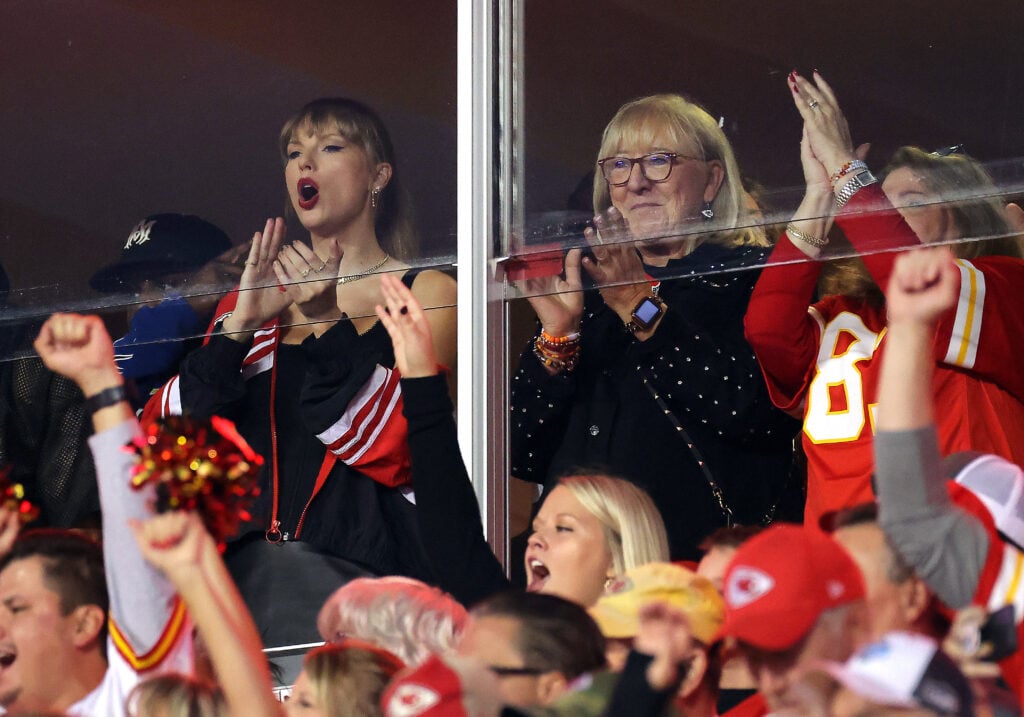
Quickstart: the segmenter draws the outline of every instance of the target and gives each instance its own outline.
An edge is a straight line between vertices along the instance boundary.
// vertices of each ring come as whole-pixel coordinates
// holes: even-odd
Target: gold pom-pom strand
[[[258,479],[263,460],[243,439],[230,421],[217,417],[207,421],[174,415],[145,425],[142,436],[134,439],[130,447],[139,457],[131,478],[130,484],[135,490],[151,485],[155,487],[153,507],[157,512],[182,509],[199,511],[208,529],[220,543],[235,533],[240,522],[249,519],[248,505],[259,493]]]

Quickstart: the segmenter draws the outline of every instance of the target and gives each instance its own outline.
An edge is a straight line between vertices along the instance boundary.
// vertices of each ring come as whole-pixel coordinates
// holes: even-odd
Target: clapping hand
[[[238,298],[234,311],[224,322],[223,327],[226,334],[230,336],[238,335],[245,338],[268,321],[281,313],[293,301],[289,295],[279,284],[274,269],[274,263],[278,256],[286,233],[285,221],[280,218],[268,219],[263,232],[255,232],[240,281]]]
[[[341,318],[341,311],[338,306],[337,291],[337,280],[342,253],[336,240],[332,240],[328,248],[328,257],[322,258],[309,247],[299,241],[283,247],[273,265],[275,274],[291,300],[308,320],[315,322],[336,321]]]
[[[565,336],[578,331],[583,311],[583,298],[580,266],[582,251],[578,249],[572,249],[565,255],[564,266],[565,279],[558,276],[549,276],[526,279],[520,283],[519,287],[526,295],[544,330],[554,336]]]
[[[583,265],[597,283],[606,304],[626,322],[639,300],[650,293],[650,285],[641,260],[632,240],[630,232],[622,215],[615,207],[611,207],[605,213],[594,218],[594,228],[588,228],[585,232],[585,237],[591,246],[593,257],[584,257]]]
[[[832,89],[820,74],[815,70],[813,82],[794,72],[789,75],[789,85],[793,101],[804,122],[804,132],[811,155],[823,165],[825,180],[842,168],[844,164],[857,158],[853,145],[848,124]],[[821,174],[815,171],[814,178],[820,180]],[[808,168],[806,158],[804,162],[805,176]]]
[[[380,285],[385,304],[375,306],[376,314],[388,332],[392,340],[397,369],[403,377],[414,378],[436,375],[439,371],[429,323],[419,302],[401,280],[389,274],[381,274]]]

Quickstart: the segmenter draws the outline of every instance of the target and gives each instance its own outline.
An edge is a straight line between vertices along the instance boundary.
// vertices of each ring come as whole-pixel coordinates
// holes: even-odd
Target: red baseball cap
[[[417,667],[408,669],[395,677],[382,695],[381,704],[385,717],[490,717],[499,713],[501,708],[497,678],[484,667],[470,660],[449,654],[444,658],[434,655]]]
[[[761,649],[779,651],[790,648],[809,633],[823,611],[864,598],[865,589],[861,573],[847,552],[829,536],[815,529],[792,525],[773,526],[755,536],[739,547],[726,572],[723,591],[726,604],[726,617],[720,635],[733,637]]]

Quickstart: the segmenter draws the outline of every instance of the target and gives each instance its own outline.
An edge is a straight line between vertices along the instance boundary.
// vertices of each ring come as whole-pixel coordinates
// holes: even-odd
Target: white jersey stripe
[[[364,430],[364,426],[355,426],[353,422],[364,412],[369,418],[379,412],[379,404],[384,398],[384,391],[387,386],[392,371],[378,364],[369,378],[354,397],[339,420],[318,435],[317,438],[326,445],[330,446],[343,439],[349,432],[354,430],[358,431],[356,438],[349,440],[342,446],[334,450],[337,452],[345,450],[354,440],[358,440]],[[372,403],[372,408],[367,412],[366,410]]]
[[[172,415],[181,415],[183,411],[182,406],[180,392],[180,380],[179,376],[174,376],[166,387],[164,398],[164,406],[163,415],[167,416]]]
[[[958,260],[956,264],[961,274],[961,284],[954,322],[944,362],[948,364],[968,369],[973,369],[976,359],[982,324],[985,295],[985,278],[983,272],[979,271],[968,261]]]
[[[274,354],[272,351],[251,363],[244,364],[242,368],[242,377],[247,380],[254,376],[271,369],[274,362]]]
[[[353,442],[349,442],[344,449],[338,451],[340,457],[347,465],[354,465],[359,461],[369,448],[375,444],[379,435],[388,424],[397,404],[400,394],[397,389],[389,390],[383,398],[388,402],[379,416],[375,411],[375,419],[372,424],[373,430],[367,439],[361,443],[358,449],[350,455],[344,455],[344,450],[351,446]]]

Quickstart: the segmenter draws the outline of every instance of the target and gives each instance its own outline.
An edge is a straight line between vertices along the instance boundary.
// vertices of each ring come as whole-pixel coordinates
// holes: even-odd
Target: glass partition
[[[506,296],[510,304],[510,465],[513,476],[540,483],[583,466],[626,476],[652,493],[667,523],[673,559],[696,559],[701,540],[716,527],[803,518],[813,519],[856,498],[869,498],[870,440],[876,407],[877,349],[885,333],[884,288],[897,253],[924,242],[949,245],[963,279],[959,313],[950,313],[949,354],[938,357],[953,371],[974,372],[981,313],[993,328],[1024,276],[991,256],[1020,256],[1021,211],[1010,204],[1024,196],[1024,106],[1014,88],[1020,11],[998,3],[983,4],[961,22],[938,22],[944,7],[907,3],[874,14],[859,6],[832,7],[826,12],[800,4],[674,4],[609,0],[585,7],[523,2],[523,225],[509,235]],[[1014,379],[982,372],[983,391],[1013,391]],[[811,128],[802,162],[801,141],[805,120]],[[858,320],[835,323],[844,308]],[[857,450],[856,469],[842,467]],[[986,275],[991,293],[981,298]]]
[[[147,233],[145,218],[160,213],[196,214],[223,230],[235,248],[247,243],[269,216],[285,217],[289,242],[309,237],[290,205],[277,136],[286,119],[313,98],[343,96],[363,101],[379,113],[394,143],[395,177],[409,208],[418,242],[403,258],[412,266],[451,269],[455,251],[455,3],[422,10],[367,3],[360,9],[320,4],[314,30],[290,17],[286,5],[271,2],[244,9],[180,7],[144,2],[91,2],[68,7],[33,7],[15,1],[2,9],[9,54],[2,71],[7,98],[1,120],[11,141],[0,193],[4,242],[1,258],[9,286],[3,318],[10,340],[15,325],[36,323],[53,311],[102,311],[115,335],[125,332],[127,315],[148,301],[160,300],[165,285],[211,313],[215,299],[236,284],[245,252],[231,252],[221,264],[183,277],[174,262],[197,259],[157,252],[145,295],[132,283],[90,281],[101,269],[118,263],[130,247],[158,241],[160,232]],[[32,353],[25,341],[6,340],[1,360],[19,359]],[[206,317],[199,330],[176,338],[194,339],[206,332]],[[413,59],[429,53],[430,63]]]
[[[684,286],[699,280],[707,291],[692,310],[684,297],[645,304],[645,276],[579,269],[588,313],[616,291],[628,310],[595,348],[585,328],[579,368],[633,338],[623,328],[635,308],[652,321],[728,323],[730,348],[759,327],[742,324],[748,297],[727,312],[711,298],[737,283],[755,292],[756,272],[768,261],[800,271],[805,307],[839,291],[817,283],[818,275],[845,269],[837,260],[890,255],[927,229],[914,225],[933,208],[949,231],[935,235],[966,259],[1008,251],[1021,227],[1018,213],[1004,206],[1024,195],[1024,132],[1018,79],[1021,10],[998,2],[972,7],[968,17],[934,4],[902,3],[873,14],[854,4],[822,11],[789,1],[754,7],[735,3],[674,4],[613,0],[584,4],[511,1],[493,4],[317,4],[306,9],[316,22],[297,22],[282,3],[198,8],[147,2],[91,2],[68,7],[8,2],[0,8],[9,60],[0,69],[6,100],[0,114],[10,150],[0,184],[4,304],[0,317],[0,366],[8,426],[47,415],[26,413],[33,387],[60,406],[48,383],[40,383],[31,344],[41,322],[54,311],[97,312],[116,338],[129,332],[131,318],[172,298],[190,319],[170,332],[139,334],[130,352],[171,363],[204,340],[217,301],[235,285],[248,257],[243,248],[268,217],[284,216],[290,242],[309,236],[291,207],[277,135],[288,117],[313,97],[353,96],[378,110],[395,143],[395,171],[415,216],[420,249],[401,257],[412,268],[462,269],[469,320],[460,337],[461,363],[476,372],[461,398],[463,443],[494,546],[501,556],[506,510],[512,536],[525,534],[538,484],[573,463],[624,471],[605,425],[583,413],[573,418],[579,444],[608,444],[592,449],[565,447],[565,415],[528,434],[544,456],[529,466],[516,460],[518,426],[512,425],[511,449],[500,416],[515,419],[515,373],[522,360],[537,363],[534,300],[566,295],[557,281],[567,252],[629,257],[640,221],[624,227],[614,216],[593,240],[594,176],[609,172],[608,203],[632,212],[620,198],[662,190],[692,176],[736,189],[729,209],[715,188],[706,220],[703,193],[643,235],[658,281]],[[669,440],[678,444],[665,474],[687,472],[708,520],[675,540],[676,556],[693,557],[700,532],[723,524],[799,515],[804,470],[788,451],[800,423],[771,414],[773,438],[743,437],[743,449],[712,460],[698,438],[706,414],[661,387],[651,393],[643,382],[627,399],[659,407],[664,423],[626,438],[629,461],[645,467]],[[870,141],[863,163],[879,178],[900,146],[924,148],[899,166],[961,167],[945,185],[889,195],[908,218],[903,226],[874,189],[850,201],[832,227],[834,200],[808,208],[793,229],[815,241],[781,239],[806,194],[800,146],[803,121],[839,107],[849,124],[852,149]],[[146,283],[89,284],[98,273],[155,239],[149,217],[166,212],[198,215],[223,230],[235,252],[182,269],[161,253]],[[735,166],[709,144],[686,143],[691,135],[620,142],[601,153],[602,132],[621,105],[638,97],[679,93],[703,107],[735,159]],[[745,506],[744,468],[763,464],[765,440],[788,504],[762,490]],[[839,427],[854,398],[843,374],[819,383],[827,423]],[[464,31],[472,41],[463,71],[477,74],[457,101],[457,19],[476,12]],[[816,67],[835,93],[837,106],[791,88],[792,69],[812,83]],[[803,419],[805,391],[768,396],[763,381],[755,389]],[[844,172],[825,188],[833,195],[863,170],[845,160],[825,173]],[[484,133],[463,147],[463,161],[476,170],[457,192],[459,138]],[[9,452],[38,450],[38,446],[7,442],[5,459],[32,473],[37,466]],[[375,257],[340,276],[354,279],[387,269]],[[805,429],[803,442],[825,445],[839,428]],[[767,343],[769,354],[798,342],[788,326]],[[765,363],[759,351],[742,376],[755,385]],[[1003,215],[987,223],[971,214],[983,204]],[[50,423],[54,435],[85,431],[79,424]],[[482,202],[470,223],[459,224],[456,212]],[[372,305],[362,303],[348,318],[370,322]],[[546,359],[564,362],[572,352],[554,345]],[[726,420],[722,432],[743,433],[748,424]],[[852,275],[877,279],[870,259]],[[643,367],[655,384],[660,352]],[[466,101],[477,114],[457,119],[457,103]],[[61,487],[51,509],[71,508]],[[796,251],[769,259],[777,241]],[[738,379],[707,362],[719,382]],[[505,509],[506,474],[528,480],[512,483]],[[713,460],[733,460],[728,472],[716,470]],[[309,324],[294,315],[281,328]],[[889,216],[892,230],[870,228]]]
[[[113,338],[132,402],[139,411],[151,399],[149,415],[206,410],[233,389],[218,379],[184,399],[173,380],[189,350],[221,340],[210,328],[242,336],[233,376],[247,381],[228,412],[243,435],[266,459],[265,484],[243,533],[293,558],[257,558],[235,575],[244,594],[312,594],[345,582],[305,589],[281,572],[309,557],[280,544],[300,542],[353,561],[350,574],[409,572],[385,532],[413,508],[409,489],[382,490],[373,471],[408,472],[400,456],[390,469],[364,450],[402,413],[388,334],[374,323],[382,294],[370,277],[388,272],[409,278],[438,334],[438,362],[456,368],[456,3],[315,2],[301,6],[279,2],[205,4],[97,0],[71,4],[10,2],[0,7],[4,52],[0,81],[5,89],[0,118],[7,154],[0,182],[0,467],[42,511],[42,525],[98,527],[98,497],[86,438],[92,431],[82,394],[72,383],[46,371],[32,347],[41,326],[54,311],[99,315]],[[270,621],[250,602],[274,657],[292,656],[282,680],[295,675],[303,651],[320,638],[315,629],[317,605],[283,607]],[[302,413],[302,362],[308,359],[356,388],[342,411],[311,430]],[[337,326],[350,368],[334,362],[335,354],[300,357],[302,339]],[[363,104],[329,103],[281,143],[282,126],[312,99],[339,97]],[[254,323],[239,318],[247,294],[276,309]],[[305,301],[336,288],[341,322]],[[249,254],[256,232],[280,242],[281,253]],[[252,281],[226,300],[245,270],[254,272]],[[292,618],[305,633],[275,632]],[[301,581],[324,572],[319,568],[298,571]],[[370,531],[341,537],[346,525]],[[290,462],[296,482],[277,468]],[[332,235],[346,240],[332,249]]]

